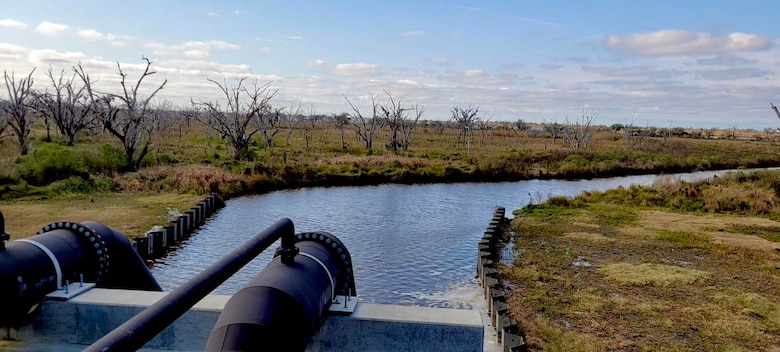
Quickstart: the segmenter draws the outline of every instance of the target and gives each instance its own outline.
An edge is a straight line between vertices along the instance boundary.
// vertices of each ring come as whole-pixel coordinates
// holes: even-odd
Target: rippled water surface
[[[233,199],[177,250],[154,265],[153,273],[165,290],[173,290],[274,222],[285,216],[293,221],[297,232],[321,230],[332,233],[341,239],[352,255],[357,288],[361,301],[446,307],[468,307],[477,297],[475,276],[477,245],[497,206],[505,207],[510,218],[513,210],[521,208],[531,201],[537,203],[551,196],[575,196],[583,191],[602,190],[635,184],[650,185],[660,176],[650,175],[574,181],[558,180],[535,180],[501,183],[480,183],[364,186],[358,187],[310,188],[275,192],[269,194]],[[270,260],[277,243],[218,288],[214,293],[231,294],[256,275]],[[723,173],[718,171],[671,175],[688,180],[704,178]]]

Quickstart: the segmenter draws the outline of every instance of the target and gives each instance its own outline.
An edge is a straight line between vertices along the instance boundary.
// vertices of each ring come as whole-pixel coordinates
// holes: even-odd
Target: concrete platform
[[[359,303],[353,315],[328,317],[307,351],[441,351],[483,352],[485,338],[483,320],[479,311]],[[97,289],[92,289],[68,301],[46,301],[31,325],[6,331],[13,341],[0,341],[0,350],[17,351],[79,351],[167,294],[163,292]],[[202,351],[215,322],[230,296],[224,295],[211,295],[206,297],[147,344],[143,350]]]

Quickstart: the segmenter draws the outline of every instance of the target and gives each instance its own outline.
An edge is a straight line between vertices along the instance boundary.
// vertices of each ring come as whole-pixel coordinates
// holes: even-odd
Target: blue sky
[[[513,121],[520,119],[533,122],[575,120],[584,111],[597,115],[596,124],[631,123],[635,125],[755,128],[780,127],[769,103],[780,104],[780,1],[383,1],[213,1],[137,0],[130,2],[86,1],[50,1],[4,2],[0,20],[0,69],[25,74],[36,66],[36,87],[44,90],[46,69],[65,70],[80,62],[91,76],[100,80],[95,87],[105,92],[117,91],[116,61],[134,78],[141,72],[143,55],[151,59],[157,72],[149,83],[169,79],[160,96],[182,106],[193,100],[215,100],[219,91],[206,78],[218,80],[250,77],[278,89],[275,103],[322,113],[349,111],[344,95],[363,108],[371,96],[389,93],[406,103],[424,104],[427,119],[447,119],[452,105],[478,105],[488,119]]]

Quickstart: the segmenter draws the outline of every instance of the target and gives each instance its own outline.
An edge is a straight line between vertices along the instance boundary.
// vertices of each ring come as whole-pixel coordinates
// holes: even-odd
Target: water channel
[[[726,171],[710,171],[661,176],[649,175],[583,180],[533,180],[498,183],[472,183],[314,188],[288,190],[233,199],[177,250],[155,263],[153,273],[165,290],[173,290],[268,226],[283,217],[291,218],[296,227],[296,232],[320,230],[330,232],[341,239],[352,255],[358,293],[362,302],[467,308],[479,298],[475,277],[476,247],[497,205],[505,207],[508,215],[531,202],[538,203],[552,196],[574,196],[584,191],[602,190],[633,185],[650,185],[660,177],[690,180],[706,178],[722,174]],[[218,288],[215,294],[232,294],[264,268],[271,259],[277,243]]]

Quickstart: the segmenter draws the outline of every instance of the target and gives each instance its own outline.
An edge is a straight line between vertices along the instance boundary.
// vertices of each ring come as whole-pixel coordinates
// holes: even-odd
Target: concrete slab
[[[480,310],[463,310],[359,303],[351,316],[328,316],[319,333],[314,338],[308,351],[455,351],[482,352],[485,332]],[[12,341],[0,341],[0,350],[17,351],[79,351],[168,294],[164,292],[98,289],[92,289],[68,301],[46,301],[31,325],[9,331]],[[167,350],[186,351],[198,351],[203,349],[215,322],[230,297],[225,295],[209,295],[144,346],[145,351]]]

